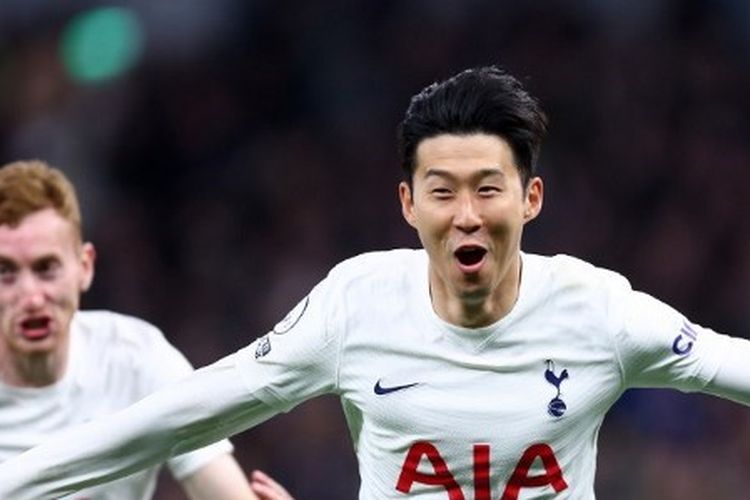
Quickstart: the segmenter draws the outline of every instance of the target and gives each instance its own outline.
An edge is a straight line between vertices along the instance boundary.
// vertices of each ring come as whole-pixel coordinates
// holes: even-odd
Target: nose
[[[19,299],[21,304],[24,309],[33,310],[44,306],[45,296],[42,284],[34,276],[29,273],[24,273],[19,279]]]
[[[458,198],[457,203],[458,204],[456,213],[454,217],[454,225],[460,230],[467,233],[471,233],[479,229],[482,224],[482,218],[476,201],[472,195],[465,193]]]

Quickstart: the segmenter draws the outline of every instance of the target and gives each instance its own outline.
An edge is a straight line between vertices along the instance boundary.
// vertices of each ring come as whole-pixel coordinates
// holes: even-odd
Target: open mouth
[[[478,246],[465,246],[456,250],[454,254],[459,263],[462,267],[471,268],[477,266],[482,262],[488,250]]]
[[[32,340],[44,338],[50,333],[50,317],[40,317],[38,318],[30,318],[21,322],[21,329],[24,337]]]

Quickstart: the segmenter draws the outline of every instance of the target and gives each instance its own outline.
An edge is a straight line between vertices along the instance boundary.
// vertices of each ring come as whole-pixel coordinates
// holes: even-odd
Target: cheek
[[[80,293],[80,285],[79,281],[73,277],[54,284],[49,290],[49,297],[52,302],[63,309],[76,309],[79,303]]]
[[[449,231],[452,225],[453,213],[449,207],[432,204],[425,202],[415,207],[414,211],[415,221],[415,225],[419,231],[424,233],[439,234]]]
[[[14,305],[17,301],[16,294],[13,290],[5,288],[0,292],[0,315],[6,315],[9,311],[13,309]]]
[[[10,306],[5,302],[0,300],[1,304],[0,305],[0,322],[3,326],[4,328],[5,323],[9,320],[10,314]],[[1,329],[5,330],[5,328]]]
[[[428,251],[438,246],[446,233],[441,224],[436,220],[432,214],[428,216],[417,213],[415,219],[413,226],[422,245]]]
[[[425,248],[438,247],[441,241],[445,240],[450,233],[450,224],[442,224],[438,221],[421,219],[416,227],[419,238]]]
[[[496,221],[496,226],[501,226],[508,230],[512,230],[523,225],[525,219],[525,215],[527,211],[527,206],[518,199],[509,200],[497,209],[496,215],[492,218]]]
[[[78,305],[80,297],[80,291],[77,283],[68,288],[60,294],[60,303],[67,308],[76,308]]]
[[[17,314],[18,309],[13,307],[12,303],[8,302],[4,297],[0,297],[0,338],[11,339],[13,336],[14,331],[13,326],[13,319]]]

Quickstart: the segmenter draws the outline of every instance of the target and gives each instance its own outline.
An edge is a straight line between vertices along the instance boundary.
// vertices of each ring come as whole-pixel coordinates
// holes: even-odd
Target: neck
[[[430,290],[433,306],[439,317],[452,324],[467,328],[479,328],[493,324],[503,318],[511,311],[518,299],[521,279],[521,259],[519,254],[510,264],[499,283],[492,287],[489,292],[468,296],[459,296],[452,293],[444,286],[433,286],[435,280],[430,275]]]
[[[25,355],[13,354],[3,349],[0,353],[0,380],[11,386],[24,387],[41,387],[53,384],[61,379],[65,371],[67,358],[65,354],[57,352],[51,353],[37,353]]]

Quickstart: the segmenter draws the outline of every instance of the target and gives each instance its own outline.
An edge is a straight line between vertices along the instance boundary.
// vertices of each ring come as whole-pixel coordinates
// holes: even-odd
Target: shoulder
[[[190,371],[190,365],[183,355],[171,344],[157,327],[150,323],[137,317],[103,310],[80,311],[75,314],[71,328],[72,344],[75,348],[75,356],[78,361],[88,366],[101,376],[105,373],[119,381],[130,380],[129,384],[139,388],[139,394],[144,394],[152,390],[164,380],[182,375]]]
[[[592,287],[596,288],[605,287],[630,287],[628,280],[619,273],[593,264],[579,258],[564,254],[549,256],[523,253],[524,265],[528,264],[538,269],[538,274],[546,277],[563,286],[579,287]]]
[[[410,249],[402,248],[396,249],[363,253],[341,262],[332,269],[329,276],[338,280],[356,280],[365,277],[371,278],[375,276],[391,277],[397,276],[426,264],[427,257],[425,251],[420,249]]]
[[[572,256],[561,254],[550,256],[543,256],[531,254],[523,254],[524,276],[528,274],[533,283],[526,285],[529,292],[536,300],[569,307],[575,305],[575,309],[592,312],[596,310],[608,317],[618,309],[618,304],[632,293],[632,288],[628,280],[618,273]]]
[[[71,329],[75,335],[85,337],[88,342],[126,348],[130,347],[139,350],[166,343],[163,333],[154,325],[137,317],[106,310],[87,310],[75,312]]]
[[[427,257],[423,250],[405,249],[392,250],[363,253],[343,261],[334,266],[323,280],[317,284],[299,308],[309,301],[310,305],[318,304],[325,309],[328,316],[363,307],[368,310],[376,303],[381,303],[392,298],[404,297],[415,289],[417,283],[426,282]]]
[[[412,249],[394,249],[392,250],[367,252],[345,260],[336,265],[330,272],[325,280],[330,290],[335,293],[345,292],[349,294],[359,291],[364,294],[375,293],[381,294],[404,290],[409,287],[424,274],[426,278],[427,256],[424,250]]]
[[[618,273],[583,260],[566,255],[542,256],[524,254],[524,274],[528,262],[531,272],[533,283],[527,286],[528,292],[524,307],[548,324],[556,324],[564,329],[565,335],[560,338],[572,345],[584,346],[591,353],[600,348],[609,353],[613,352],[612,335],[621,330],[625,321],[626,306],[633,297],[633,291],[627,279]]]

